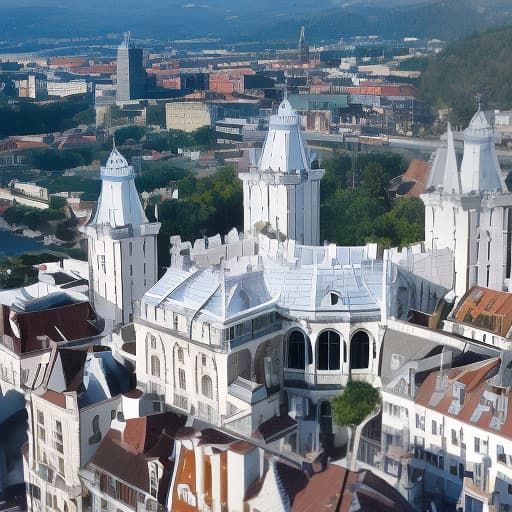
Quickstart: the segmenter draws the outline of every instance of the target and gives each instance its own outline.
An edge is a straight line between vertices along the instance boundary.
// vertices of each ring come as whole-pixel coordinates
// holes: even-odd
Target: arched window
[[[317,342],[318,350],[317,369],[322,370],[340,370],[340,336],[337,332],[328,330],[321,333],[318,339],[318,344]]]
[[[201,380],[201,384],[202,394],[206,397],[212,399],[213,397],[213,390],[212,381],[210,377],[206,375],[204,375]]]
[[[369,356],[370,342],[368,334],[364,331],[357,331],[352,337],[350,344],[350,363],[351,369],[364,369],[368,368],[369,364]]]
[[[290,333],[288,338],[287,349],[287,368],[296,369],[305,369],[307,365],[312,363],[312,349],[310,339],[301,331],[295,330]]]
[[[89,439],[89,445],[97,444],[101,441],[102,435],[99,426],[99,415],[95,415],[92,421],[92,426],[93,434]]]
[[[158,357],[159,356],[153,355],[151,357],[151,374],[152,376],[160,378],[160,361]]]

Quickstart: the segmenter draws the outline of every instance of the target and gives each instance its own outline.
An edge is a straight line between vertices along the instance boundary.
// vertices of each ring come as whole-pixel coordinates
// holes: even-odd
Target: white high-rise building
[[[247,173],[240,173],[239,177],[243,182],[244,204],[244,232],[254,232],[269,228],[276,232],[278,231],[290,239],[294,239],[298,244],[311,245],[318,245],[320,238],[320,181],[325,171],[321,169],[311,169],[309,153],[305,147],[300,128],[298,116],[286,98],[279,106],[278,114],[271,116],[269,129],[258,164]]]
[[[452,132],[448,129],[448,145],[437,152],[423,199],[425,206],[425,244],[427,250],[450,248],[454,258],[454,289],[457,297],[461,298],[468,289],[476,285],[499,290],[510,290],[510,278],[512,249],[511,245],[512,197],[503,182],[494,144],[493,131],[482,112],[478,110],[464,134],[464,154],[460,168],[457,161]]]
[[[102,188],[95,214],[84,230],[88,239],[88,251],[90,294],[90,300],[98,314],[104,318],[113,321],[114,325],[131,322],[134,302],[141,299],[145,292],[154,285],[157,279],[157,237],[160,227],[160,223],[150,223],[146,217],[134,183],[134,170],[114,146],[105,167],[101,167]]]

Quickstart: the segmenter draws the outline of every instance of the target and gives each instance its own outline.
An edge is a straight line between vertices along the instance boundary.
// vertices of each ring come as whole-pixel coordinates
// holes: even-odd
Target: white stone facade
[[[309,154],[305,147],[299,125],[299,117],[286,98],[281,104],[277,115],[271,116],[269,129],[257,167],[252,169],[247,173],[240,173],[239,176],[243,183],[244,203],[244,230],[248,233],[260,231],[266,227],[304,245],[318,245],[320,241],[320,181],[324,174],[323,169],[311,169]]]
[[[144,213],[134,182],[134,170],[114,147],[105,167],[101,168],[102,189],[95,214],[84,230],[88,240],[88,249],[90,296],[91,302],[99,315],[117,325],[131,322],[133,315],[133,305],[156,281],[158,276],[157,255],[157,237],[160,227],[160,223],[149,223]]]

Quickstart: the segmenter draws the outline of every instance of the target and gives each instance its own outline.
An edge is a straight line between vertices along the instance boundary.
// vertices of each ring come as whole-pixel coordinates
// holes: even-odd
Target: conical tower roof
[[[104,167],[100,169],[101,173],[102,187],[95,213],[88,226],[109,225],[115,228],[127,226],[138,226],[148,223],[134,183],[134,171],[122,154],[117,149],[115,145]]]
[[[460,172],[461,178],[462,193],[468,194],[473,193],[500,191],[506,189],[503,182],[495,147],[494,133],[492,128],[483,112],[479,110],[472,119],[468,127],[464,132],[464,154]]]
[[[298,115],[286,97],[279,106],[277,115],[273,115],[270,119],[269,130],[266,137],[259,164],[259,169],[263,171],[271,171],[283,173],[290,173],[294,174],[298,171],[310,171],[308,157],[300,129],[299,119]]]

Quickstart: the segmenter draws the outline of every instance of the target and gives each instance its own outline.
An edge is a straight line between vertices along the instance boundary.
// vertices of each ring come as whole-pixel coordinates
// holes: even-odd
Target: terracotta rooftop
[[[90,462],[105,473],[110,474],[138,489],[149,493],[149,477],[148,460],[160,459],[166,470],[160,482],[159,501],[163,505],[169,487],[172,470],[169,460],[174,444],[174,434],[186,422],[186,417],[172,413],[164,413],[145,417],[127,420],[124,432],[110,428]]]
[[[498,357],[486,361],[444,371],[445,378],[444,383],[439,372],[434,372],[427,377],[421,386],[417,394],[416,401],[420,404],[449,416],[455,417],[464,422],[492,432],[497,432],[504,437],[512,439],[512,403],[509,385],[498,386],[501,376],[509,372],[509,369],[500,368],[501,361]],[[462,401],[458,397],[457,388],[462,388]]]
[[[47,401],[57,406],[65,409],[66,407],[66,396],[62,393],[57,392],[52,390],[48,390],[40,397]]]
[[[43,338],[55,341],[71,341],[96,336],[100,332],[89,320],[94,314],[88,302],[79,302],[52,308],[33,311],[13,311],[7,305],[2,305],[0,309],[0,334],[6,334],[14,339],[15,351],[20,354],[39,350],[46,348]],[[11,325],[11,320],[18,325],[20,335],[19,339]]]
[[[456,309],[454,315],[456,321],[490,331],[500,336],[507,336],[512,326],[512,294],[481,287],[473,287],[464,295]]]

